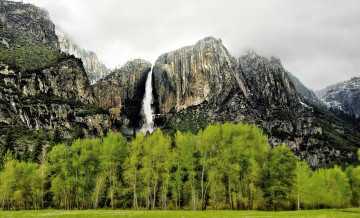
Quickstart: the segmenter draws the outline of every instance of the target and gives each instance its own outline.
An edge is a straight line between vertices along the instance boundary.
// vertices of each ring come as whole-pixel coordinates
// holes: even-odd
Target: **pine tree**
[[[31,153],[30,153],[28,145],[25,145],[25,147],[22,157],[21,155],[21,160],[25,162],[27,162],[29,160],[30,156]]]
[[[48,148],[48,152],[50,152],[53,146],[55,146],[55,145],[60,143],[62,140],[62,138],[60,130],[56,127],[54,130],[53,135],[52,133],[50,145]]]
[[[76,125],[73,130],[72,137],[72,141],[78,139],[82,139],[86,136],[85,135],[83,128],[79,125]]]
[[[9,128],[6,133],[5,142],[2,152],[2,156],[3,156],[9,151],[12,153],[10,154],[15,154],[14,143],[15,140],[14,139],[13,133]]]
[[[52,142],[57,143],[61,142],[62,140],[61,134],[60,130],[56,127],[53,133]]]
[[[37,140],[35,144],[31,153],[31,161],[34,162],[39,162],[38,158],[41,153],[43,149],[43,144],[41,138],[38,136]]]

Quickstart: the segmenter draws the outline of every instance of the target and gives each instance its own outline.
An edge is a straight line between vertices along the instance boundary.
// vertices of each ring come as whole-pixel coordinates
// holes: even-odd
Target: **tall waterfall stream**
[[[151,71],[148,74],[145,86],[145,94],[142,103],[142,108],[141,112],[143,121],[142,127],[141,127],[140,131],[146,133],[152,133],[154,130],[153,111],[151,107],[152,99],[153,99],[152,90],[152,73],[153,67],[151,67]]]

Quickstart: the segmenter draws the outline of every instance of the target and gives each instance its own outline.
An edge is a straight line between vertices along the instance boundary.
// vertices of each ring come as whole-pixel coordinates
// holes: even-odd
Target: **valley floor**
[[[74,210],[70,211],[64,210],[44,210],[34,211],[30,210],[14,211],[0,211],[0,217],[88,217],[140,217],[144,218],[149,217],[162,217],[166,218],[175,217],[246,217],[319,217],[323,218],[334,217],[360,217],[360,208],[351,208],[349,209],[332,209],[314,210],[292,211],[280,211],[276,212],[260,211],[215,211],[211,210],[205,211],[146,211],[142,210],[138,211],[130,210]]]

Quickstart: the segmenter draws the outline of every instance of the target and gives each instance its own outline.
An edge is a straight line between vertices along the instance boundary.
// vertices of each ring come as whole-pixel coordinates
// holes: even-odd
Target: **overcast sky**
[[[95,0],[23,0],[47,9],[50,13],[51,19],[82,48],[94,51],[102,62],[111,68],[124,64],[128,59],[141,58],[154,62],[158,56],[164,53],[184,46],[193,44],[200,39],[210,35],[221,39],[232,55],[238,57],[250,49],[261,55],[268,56],[272,55],[280,58],[284,67],[295,75],[308,87],[317,90],[334,83],[349,79],[354,76],[360,76],[360,1],[356,0],[296,0],[249,0],[245,1],[233,0]]]

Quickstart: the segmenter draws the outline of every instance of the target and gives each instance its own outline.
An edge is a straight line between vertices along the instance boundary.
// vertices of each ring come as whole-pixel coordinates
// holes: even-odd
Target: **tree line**
[[[297,160],[294,155],[286,145],[280,145],[274,148],[269,147],[267,136],[257,126],[246,124],[219,123],[208,126],[196,134],[177,132],[171,136],[163,134],[161,130],[157,130],[152,134],[145,135],[139,132],[129,143],[122,135],[110,132],[103,138],[74,140],[71,144],[59,144],[43,149],[33,161],[21,161],[16,159],[10,150],[5,153],[0,173],[0,200],[3,210],[18,209],[42,209],[46,208],[67,209],[89,209],[108,208],[166,210],[178,209],[195,210],[216,209],[281,210],[323,208],[341,208],[360,205],[360,166],[350,166],[344,171],[339,167],[312,171],[306,162]]]
[[[66,55],[55,49],[45,45],[29,36],[22,33],[14,29],[10,28],[6,28],[0,32],[0,35],[7,44],[0,44],[0,60],[10,65],[11,68],[19,71],[23,73],[29,71],[34,71],[48,67],[53,66],[66,57]]]
[[[360,126],[360,117],[357,117],[354,113],[348,112],[350,113],[347,113],[340,109],[335,107],[331,107],[329,108],[330,112],[331,112],[342,119],[358,128],[359,130]]]

